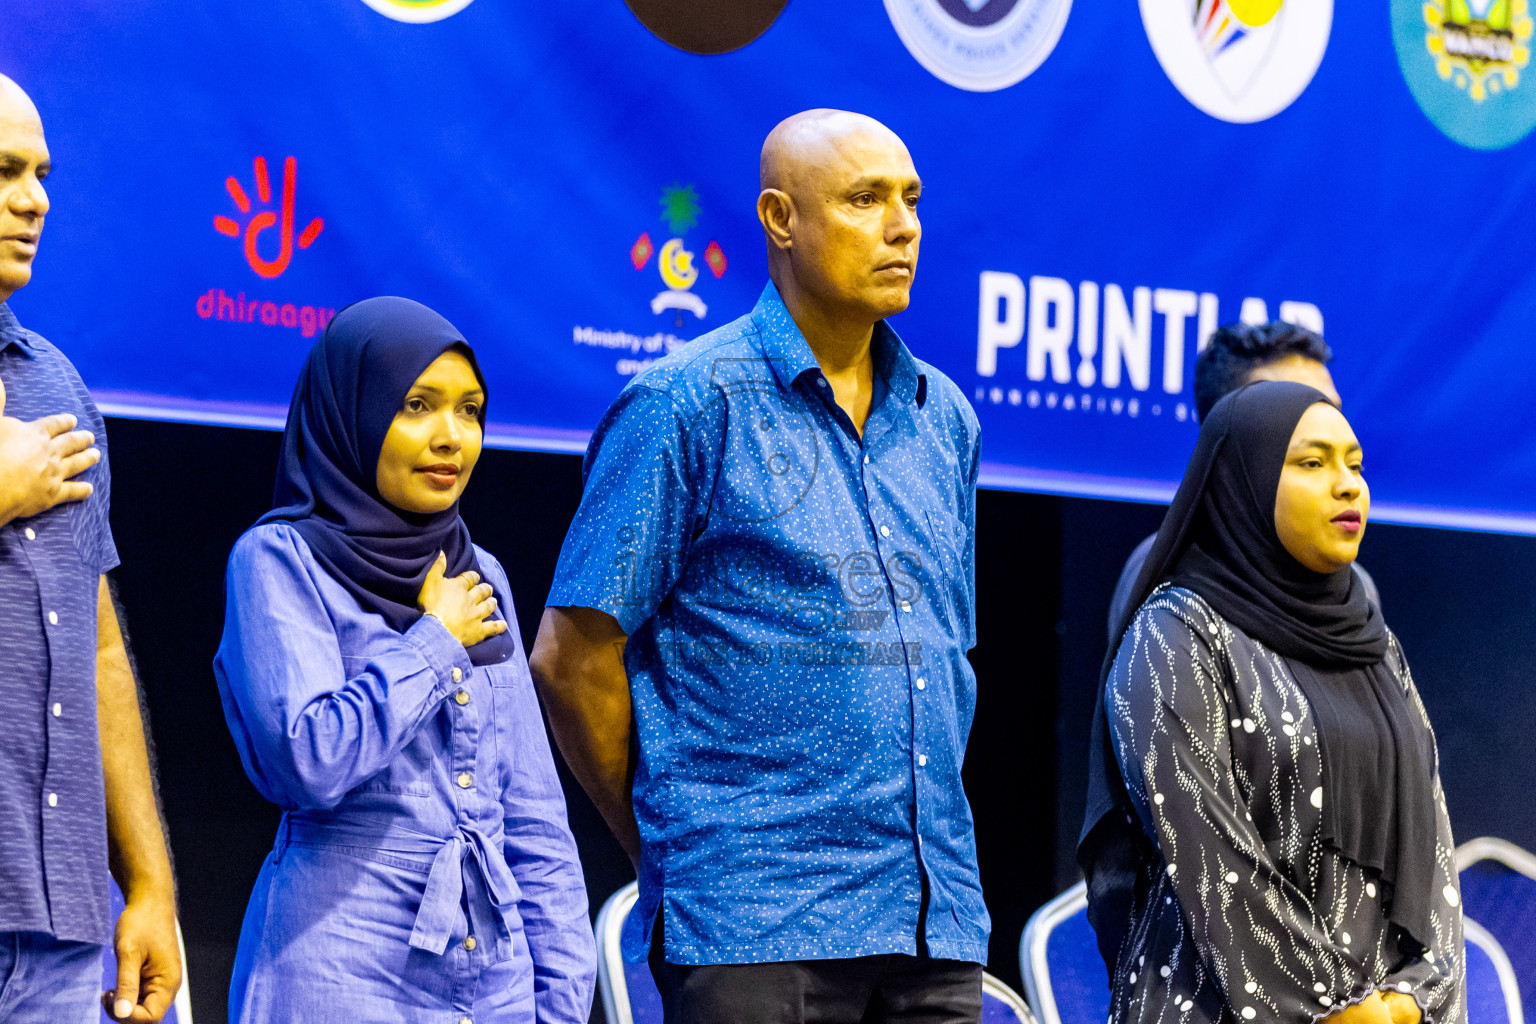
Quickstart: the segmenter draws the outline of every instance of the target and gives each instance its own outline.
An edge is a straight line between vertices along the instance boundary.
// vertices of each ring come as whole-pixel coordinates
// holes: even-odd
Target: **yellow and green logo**
[[[1480,103],[1493,93],[1518,87],[1523,69],[1529,64],[1532,20],[1527,13],[1529,0],[1431,0],[1423,5],[1423,17],[1428,29],[1424,44],[1436,60],[1436,69],[1440,77],[1467,91],[1472,101]]]
[[[1479,149],[1501,149],[1522,140],[1536,125],[1536,87],[1527,76],[1533,30],[1528,0],[1392,0],[1392,27],[1400,68],[1420,108],[1443,133],[1462,145]]]

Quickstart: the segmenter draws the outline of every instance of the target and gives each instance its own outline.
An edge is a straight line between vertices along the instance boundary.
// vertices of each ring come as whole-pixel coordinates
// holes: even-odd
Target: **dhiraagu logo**
[[[1520,141],[1536,126],[1536,84],[1529,81],[1528,69],[1533,28],[1528,0],[1391,0],[1392,31],[1400,68],[1413,96],[1428,118],[1449,138],[1472,149],[1501,149]]]
[[[382,15],[397,21],[412,23],[427,23],[441,20],[458,13],[470,4],[473,0],[362,0],[366,5]]]

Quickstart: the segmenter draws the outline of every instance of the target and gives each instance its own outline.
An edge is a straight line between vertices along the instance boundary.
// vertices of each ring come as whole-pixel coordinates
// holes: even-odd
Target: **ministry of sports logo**
[[[366,5],[381,14],[394,20],[409,23],[427,23],[441,20],[458,13],[470,4],[473,0],[362,0]]]
[[[1297,99],[1310,82],[1322,60],[1331,31],[1332,0],[1139,0],[1140,12],[1152,48],[1169,79],[1186,99],[1206,114],[1228,122],[1249,123],[1273,117]]]
[[[1012,86],[1036,70],[1055,48],[1070,13],[1071,0],[884,0],[887,12],[903,44],[924,68],[949,85],[975,92],[993,91]]]
[[[1430,120],[1452,139],[1471,148],[1501,149],[1525,137],[1536,123],[1536,86],[1525,84],[1533,29],[1527,0],[1392,0],[1393,35],[1400,66],[1412,93]]]
[[[682,327],[682,312],[686,310],[701,320],[707,313],[707,304],[691,290],[699,275],[694,253],[688,250],[683,235],[697,223],[700,213],[698,196],[693,187],[674,184],[664,189],[661,197],[662,217],[673,236],[661,245],[657,268],[665,288],[650,301],[652,313],[659,315],[668,310],[675,311],[675,327]],[[642,233],[630,249],[630,260],[636,271],[643,270],[657,250],[648,231]],[[725,274],[728,262],[718,242],[711,239],[704,252],[704,263],[716,280]]]
[[[694,287],[711,278],[718,280],[726,274],[729,263],[721,243],[711,238],[699,253],[692,248],[687,236],[698,224],[702,211],[699,195],[693,185],[675,183],[662,190],[659,203],[661,228],[644,229],[629,247],[628,260],[640,283],[637,296],[650,294],[649,299],[635,305],[636,314],[649,307],[649,318],[643,314],[620,329],[582,325],[573,326],[572,342],[577,346],[612,350],[617,353],[613,369],[622,376],[632,376],[645,370],[651,363],[686,344],[689,337],[677,334],[685,329],[685,313],[691,314],[690,328],[707,319],[710,307]],[[649,275],[653,267],[663,288],[651,295],[656,280]]]

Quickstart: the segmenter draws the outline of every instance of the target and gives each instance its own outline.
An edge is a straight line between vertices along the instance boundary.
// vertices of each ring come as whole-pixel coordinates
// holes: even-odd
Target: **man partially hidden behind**
[[[584,497],[565,543],[532,661],[557,742],[639,870],[639,901],[626,923],[625,956],[650,958],[669,1022],[976,1022],[989,923],[979,883],[972,819],[960,776],[977,686],[965,652],[974,645],[974,525],[980,430],[974,412],[950,379],[914,357],[884,319],[907,308],[918,255],[920,182],[904,143],[882,124],[855,113],[814,109],[778,124],[763,145],[758,213],[767,238],[771,281],[753,312],[687,345],[629,383],[599,425],[586,456]]]
[[[5,301],[28,282],[49,202],[41,182],[51,167],[39,115],[24,91],[0,75],[0,701],[7,731],[0,750],[0,1017],[8,1024],[86,1024],[100,1019],[102,1001],[119,1020],[159,1021],[172,1001],[181,979],[171,870],[153,789],[137,693],[104,573],[118,564],[108,522],[108,474],[103,423],[75,369],[57,348],[21,327]],[[101,996],[102,946],[112,934],[108,895],[108,863],[127,901],[114,933],[119,971],[115,989]]]
[[[1311,386],[1341,405],[1328,365],[1334,356],[1323,338],[1313,331],[1280,320],[1261,325],[1232,324],[1217,329],[1199,355],[1194,370],[1194,386],[1197,421],[1201,422],[1222,397],[1248,383],[1261,380],[1290,381]],[[1144,539],[1132,552],[1122,569],[1111,602],[1108,619],[1109,643],[1118,644],[1120,637],[1113,635],[1134,589],[1136,580],[1155,540],[1155,534]],[[1380,610],[1380,598],[1375,582],[1357,561],[1350,565],[1372,605]]]

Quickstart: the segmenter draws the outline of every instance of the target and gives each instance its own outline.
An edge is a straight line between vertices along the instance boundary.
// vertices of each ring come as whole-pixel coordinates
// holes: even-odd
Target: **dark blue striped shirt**
[[[0,375],[6,390],[5,415],[27,420],[57,413],[74,413],[81,427],[93,431],[103,459],[80,478],[95,485],[94,495],[0,527],[0,713],[5,719],[4,741],[0,743],[0,932],[31,931],[50,933],[61,940],[104,942],[109,938],[105,801],[97,722],[95,675],[98,578],[119,563],[109,528],[109,477],[103,421],[75,368],[55,346],[21,327],[7,305],[0,303]]]

